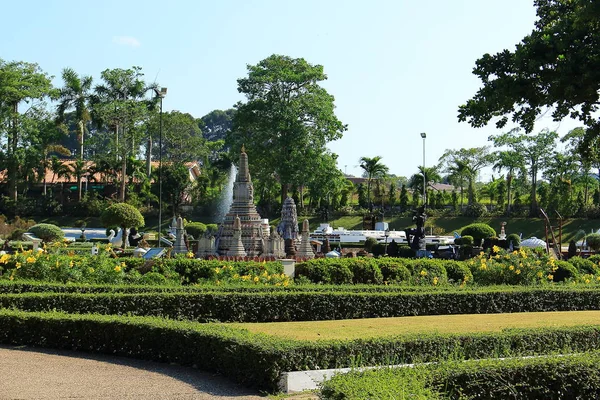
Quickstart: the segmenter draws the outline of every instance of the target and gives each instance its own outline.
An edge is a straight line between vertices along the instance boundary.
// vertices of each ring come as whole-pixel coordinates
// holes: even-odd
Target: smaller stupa
[[[227,256],[239,257],[243,257],[247,256],[242,240],[241,235],[242,235],[241,222],[239,217],[235,216],[233,224],[233,234],[229,249],[227,252]]]
[[[298,251],[296,253],[297,258],[311,259],[315,257],[312,247],[310,243],[309,232],[309,222],[306,218],[302,224],[301,241]]]
[[[173,251],[172,249],[173,254],[186,254],[188,251],[185,241],[185,236],[184,238],[185,230],[183,224],[183,219],[179,216],[176,221],[175,237],[175,241],[173,247]]]

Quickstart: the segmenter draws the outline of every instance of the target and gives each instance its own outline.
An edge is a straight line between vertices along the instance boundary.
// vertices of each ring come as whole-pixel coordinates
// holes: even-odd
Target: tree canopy
[[[514,51],[505,50],[494,55],[486,54],[477,60],[473,73],[482,80],[483,86],[474,97],[459,107],[459,121],[466,121],[474,127],[482,127],[498,116],[496,126],[501,129],[507,124],[509,116],[528,133],[533,132],[535,120],[551,107],[553,120],[559,121],[568,116],[581,120],[587,128],[587,141],[596,140],[600,131],[600,122],[595,114],[598,108],[600,88],[600,71],[598,67],[600,59],[600,2],[592,0],[535,0],[538,19],[532,32],[517,45]]]

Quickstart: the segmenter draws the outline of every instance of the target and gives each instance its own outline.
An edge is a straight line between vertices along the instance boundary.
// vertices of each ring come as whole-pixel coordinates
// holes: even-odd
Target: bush
[[[295,276],[299,278],[305,277],[314,283],[322,283],[345,284],[352,283],[354,275],[348,266],[346,259],[315,259],[296,264]]]
[[[27,231],[26,229],[16,228],[9,234],[7,240],[22,240],[22,235]]]
[[[553,282],[562,282],[567,280],[571,280],[577,278],[579,274],[576,267],[570,263],[566,261],[556,261],[555,264],[557,268],[556,269],[553,274]]]
[[[569,258],[568,262],[574,266],[580,274],[588,274],[595,275],[599,273],[600,269],[598,265],[589,259],[585,259],[581,257],[576,256]]]
[[[104,226],[116,226],[128,228],[135,227],[140,227],[144,225],[144,218],[137,208],[125,203],[115,203],[107,208],[102,214],[101,219]]]
[[[483,223],[473,223],[463,228],[461,232],[461,236],[465,236],[468,235],[473,237],[475,246],[480,246],[483,239],[494,237],[497,235],[494,229],[488,225]]]
[[[435,259],[428,259],[422,258],[420,259],[408,260],[406,265],[411,274],[411,283],[418,285],[438,285],[447,283],[447,273],[444,267],[444,261]]]
[[[447,276],[450,283],[462,283],[473,282],[473,276],[471,271],[468,267],[464,262],[460,262],[449,260],[444,262],[444,267],[447,273]]]
[[[469,235],[464,235],[466,236],[462,236],[459,238],[455,239],[455,244],[463,246],[473,246],[474,241],[473,237]]]
[[[482,204],[478,203],[474,203],[467,206],[463,212],[463,216],[473,218],[477,218],[485,216],[487,213],[487,208]]]
[[[207,230],[207,226],[204,224],[200,222],[190,222],[185,225],[185,229],[188,234],[188,235],[192,235],[195,239],[202,237]]]
[[[521,240],[520,236],[514,233],[511,234],[507,235],[507,242],[510,247],[510,245],[511,241],[514,248],[519,248],[520,246]]]
[[[400,258],[389,258],[382,258],[377,260],[377,262],[381,271],[383,280],[386,282],[395,283],[409,283],[411,275],[409,271]]]
[[[587,235],[585,239],[587,244],[592,250],[596,251],[600,250],[600,234],[598,233],[592,233]]]
[[[353,273],[352,283],[377,284],[381,284],[383,281],[382,273],[378,265],[371,259],[364,259],[354,258],[345,260],[349,269]]]
[[[374,245],[375,247],[378,243],[376,239],[372,237],[368,237],[365,241],[364,246],[364,250],[370,253],[372,252]]]
[[[29,228],[29,232],[41,239],[45,242],[52,242],[62,240],[64,237],[64,233],[58,226],[51,224],[40,223]]]

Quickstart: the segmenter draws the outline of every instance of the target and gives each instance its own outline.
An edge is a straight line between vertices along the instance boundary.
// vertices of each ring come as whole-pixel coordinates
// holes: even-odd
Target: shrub
[[[207,230],[207,226],[204,224],[200,222],[190,222],[185,225],[185,229],[187,233],[197,239],[201,237]]]
[[[592,250],[596,251],[600,250],[600,234],[598,233],[592,233],[587,235],[585,239],[587,244]]]
[[[296,264],[296,268],[295,273],[297,278],[305,277],[314,283],[326,283],[343,284],[352,283],[353,278],[353,274],[344,259],[339,260],[333,259],[315,259]]]
[[[447,273],[447,276],[450,283],[460,283],[473,282],[473,276],[471,271],[468,267],[464,262],[459,262],[450,260],[444,262],[444,267]]]
[[[353,259],[347,259],[347,265],[349,269],[353,275],[352,282],[356,284],[357,283],[374,284],[379,284],[383,282],[383,278],[382,273],[378,265],[371,259],[360,259],[357,258]]]
[[[400,258],[382,258],[377,260],[377,262],[381,271],[384,282],[399,283],[409,283],[411,275],[409,271]]]
[[[376,239],[372,237],[368,237],[365,241],[364,246],[364,250],[370,253],[371,252],[372,252],[374,245],[375,247],[378,243]]]
[[[7,239],[8,240],[21,240],[22,238],[22,236],[27,230],[19,228],[15,228],[9,235]]]
[[[487,208],[482,204],[478,203],[474,203],[467,206],[464,211],[462,216],[473,218],[478,218],[486,215],[487,213]]]
[[[568,262],[576,268],[579,273],[584,274],[590,274],[594,275],[598,274],[600,269],[596,263],[589,259],[585,259],[581,257],[576,256],[569,258]]]
[[[127,228],[143,226],[145,222],[143,217],[137,208],[125,203],[117,203],[110,206],[103,212],[101,217],[102,223],[106,226],[118,226]]]
[[[411,283],[418,285],[437,285],[447,283],[447,273],[443,264],[445,262],[441,260],[421,258],[421,259],[408,260],[406,265],[411,274]]]
[[[510,246],[511,241],[513,246],[515,248],[521,247],[520,246],[521,240],[520,236],[514,233],[507,235],[507,242]]]
[[[216,224],[206,224],[206,228],[209,233],[213,235],[215,235],[218,231],[218,225]]]
[[[455,243],[461,245],[468,246],[473,246],[474,240],[473,236],[467,235],[465,235],[458,239],[456,239],[455,238]],[[460,242],[458,243],[456,243],[457,240]]]
[[[461,232],[461,236],[467,235],[472,236],[474,240],[474,244],[477,246],[481,245],[482,240],[488,238],[495,237],[496,233],[494,229],[488,225],[483,223],[473,223],[463,228]]]
[[[40,223],[29,228],[29,232],[41,239],[45,242],[52,242],[62,240],[64,237],[64,232],[57,226],[52,224]]]
[[[556,269],[553,274],[553,282],[561,282],[573,279],[579,276],[577,268],[570,263],[566,261],[555,261]]]

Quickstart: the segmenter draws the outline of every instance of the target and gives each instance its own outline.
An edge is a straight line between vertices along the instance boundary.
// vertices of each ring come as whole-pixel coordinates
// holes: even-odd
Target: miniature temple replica
[[[288,196],[282,206],[281,217],[281,221],[277,227],[277,233],[283,238],[285,245],[285,253],[289,258],[295,254],[296,247],[299,243],[297,213],[295,202],[292,198]]]
[[[180,216],[176,219],[175,240],[173,247],[173,254],[185,254],[189,251],[185,242],[185,236],[184,238],[185,230],[183,224],[183,220]]]
[[[307,259],[311,259],[315,257],[312,247],[310,243],[309,232],[309,224],[308,220],[304,220],[302,227],[300,247],[296,253],[296,257]]]
[[[227,213],[221,226],[215,244],[217,248],[216,251],[219,255],[236,256],[240,253],[239,243],[241,243],[245,252],[244,256],[256,257],[266,252],[266,242],[269,238],[269,229],[268,220],[266,223],[258,213],[254,204],[253,187],[248,167],[248,158],[243,147],[242,149],[239,161],[239,169],[234,183],[233,192],[233,202],[228,213]],[[202,252],[207,252],[204,248]]]

